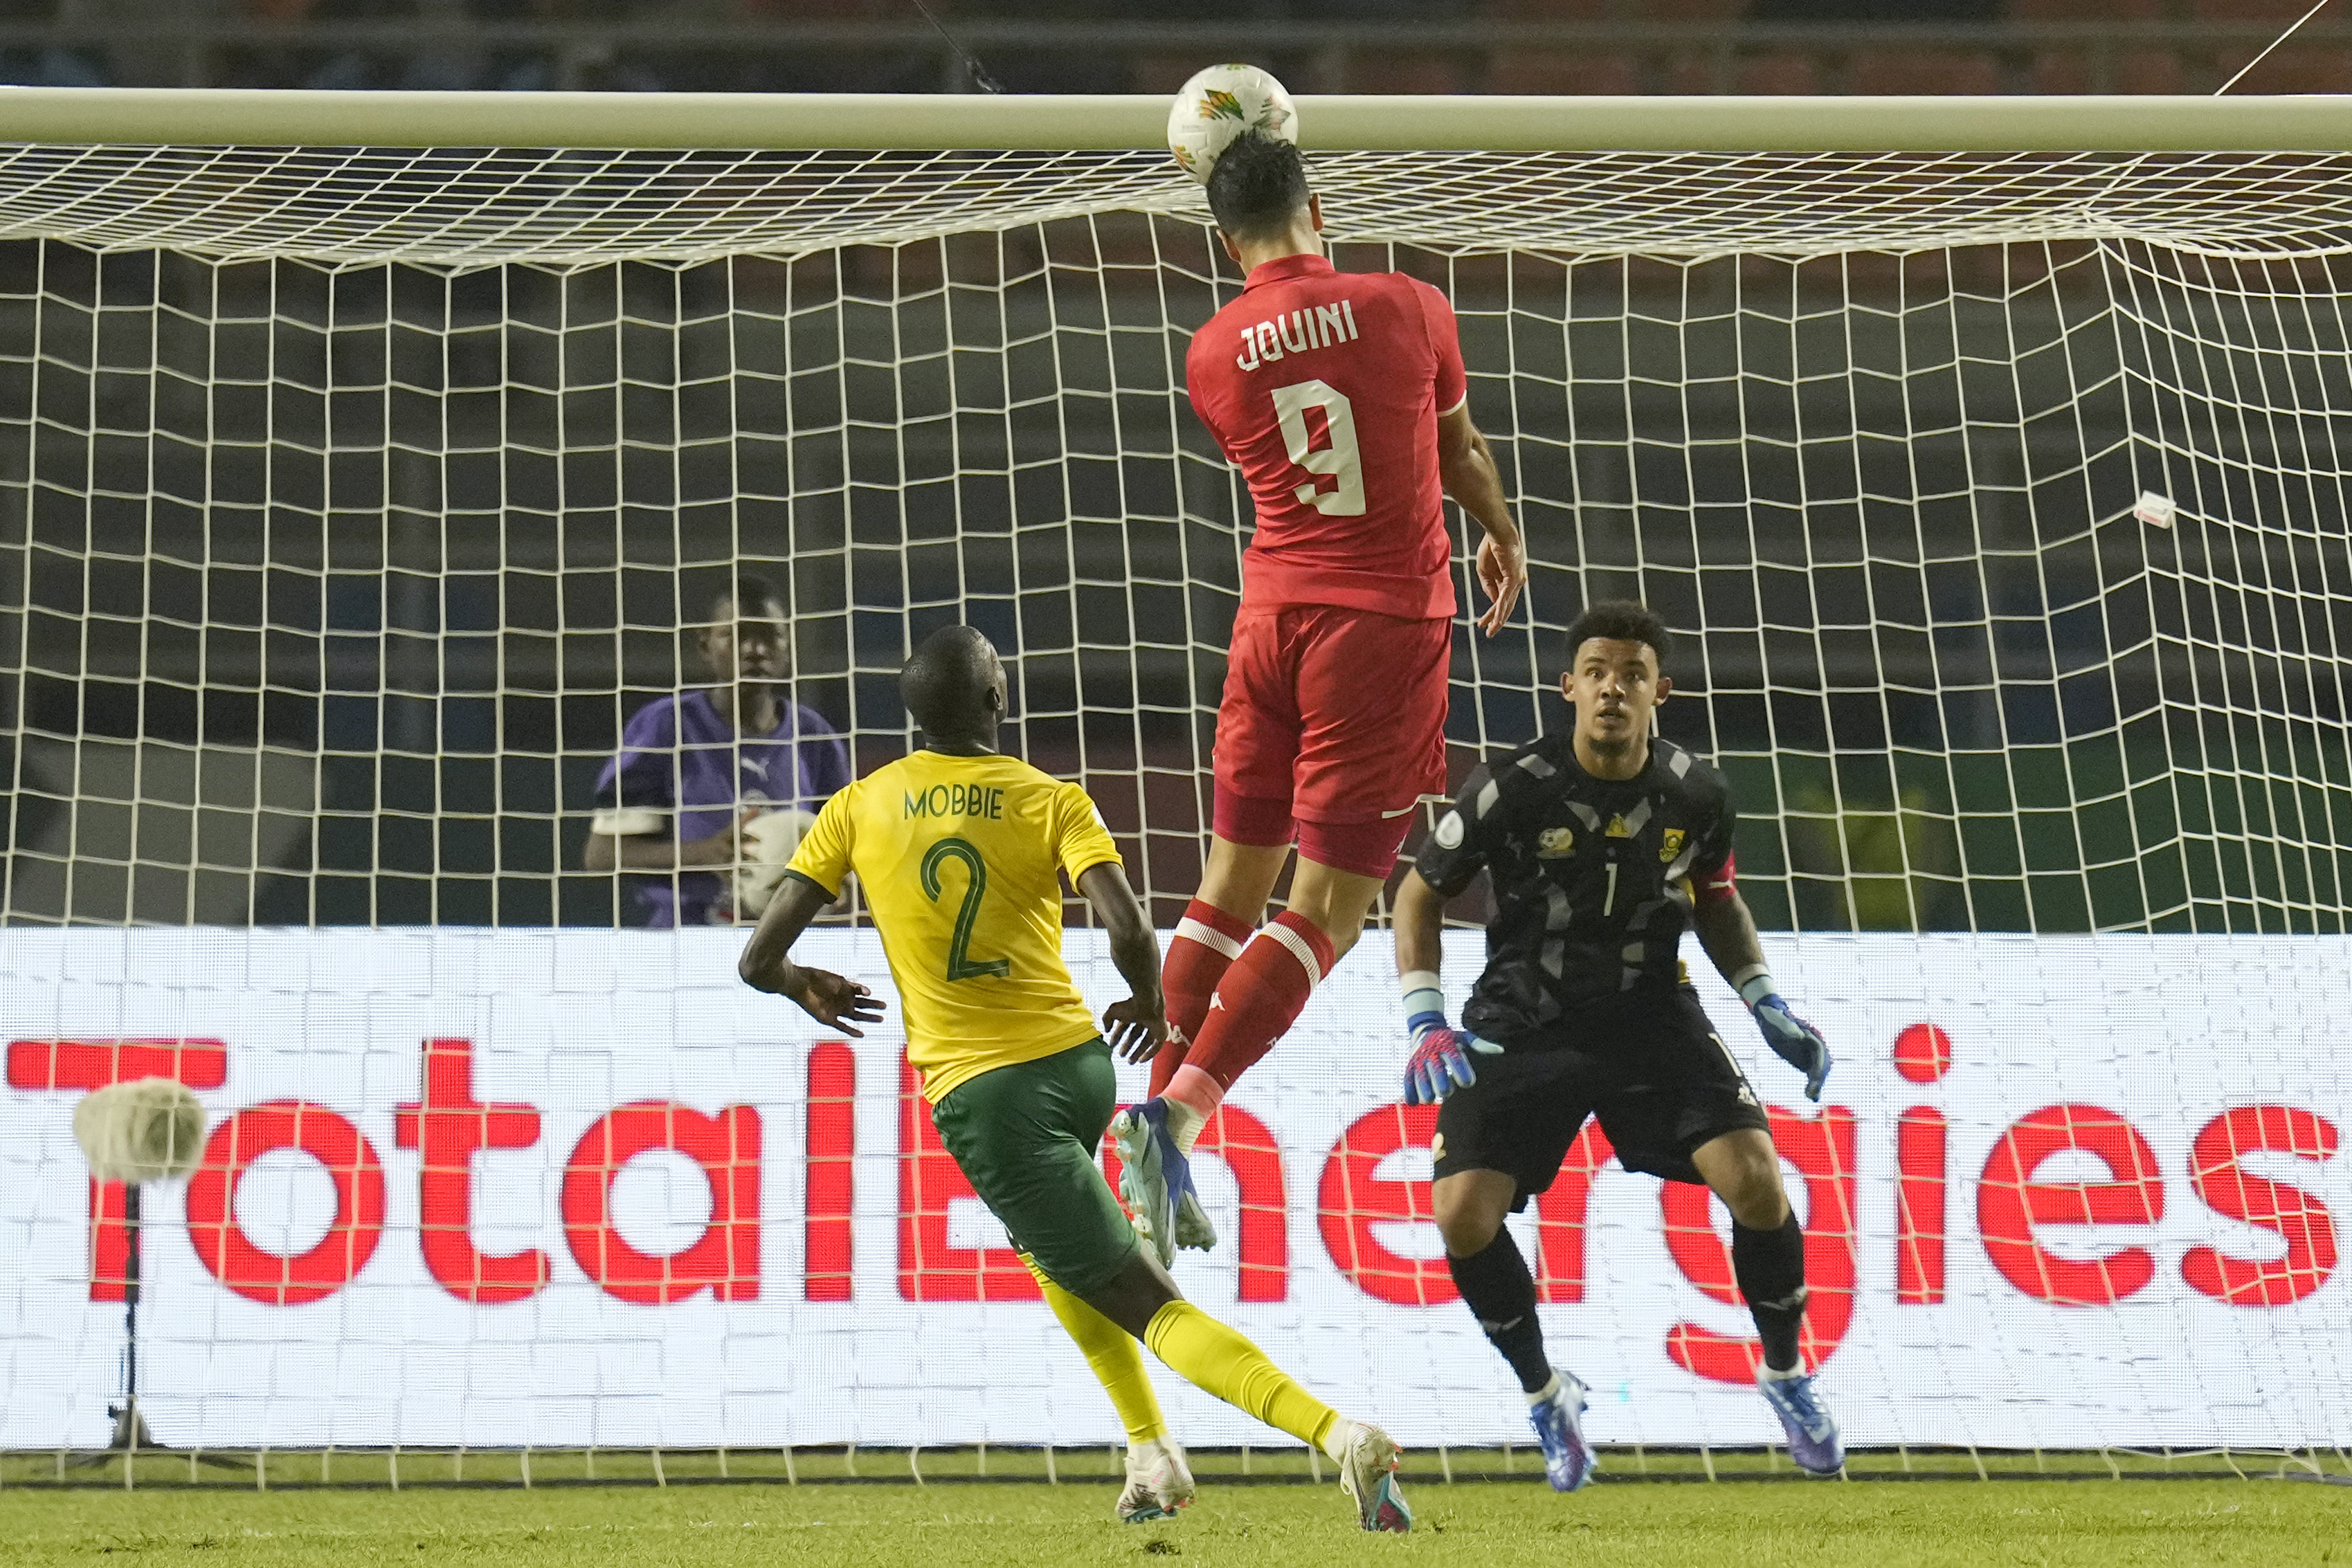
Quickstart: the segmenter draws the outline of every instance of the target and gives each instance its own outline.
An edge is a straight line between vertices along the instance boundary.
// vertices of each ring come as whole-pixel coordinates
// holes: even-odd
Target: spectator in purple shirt
[[[635,890],[648,924],[656,928],[732,922],[732,878],[743,826],[766,808],[796,807],[812,812],[851,779],[845,742],[823,716],[790,698],[791,656],[786,612],[772,582],[740,572],[731,592],[720,594],[698,645],[714,685],[655,701],[637,711],[625,725],[621,752],[602,770],[582,863],[586,871],[646,873]]]

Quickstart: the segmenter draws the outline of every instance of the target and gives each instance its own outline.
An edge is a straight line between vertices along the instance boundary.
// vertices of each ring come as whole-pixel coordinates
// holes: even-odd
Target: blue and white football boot
[[[1783,1378],[1769,1377],[1759,1364],[1758,1387],[1780,1421],[1788,1437],[1791,1458],[1799,1468],[1815,1476],[1834,1477],[1843,1470],[1844,1454],[1840,1429],[1821,1398],[1814,1375]]]
[[[1553,1392],[1529,1406],[1528,1416],[1544,1455],[1547,1479],[1554,1491],[1570,1493],[1586,1485],[1598,1467],[1597,1458],[1580,1430],[1580,1415],[1587,1407],[1587,1386],[1572,1375],[1556,1368]]]
[[[1150,1242],[1163,1268],[1171,1264],[1177,1245],[1205,1250],[1214,1247],[1215,1234],[1197,1197],[1185,1154],[1179,1148],[1168,1126],[1168,1105],[1156,1096],[1117,1113],[1109,1129],[1122,1166],[1120,1189],[1139,1235]]]

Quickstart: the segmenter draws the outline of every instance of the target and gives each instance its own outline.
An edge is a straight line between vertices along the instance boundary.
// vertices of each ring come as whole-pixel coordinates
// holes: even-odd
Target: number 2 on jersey
[[[952,982],[987,976],[1008,977],[1010,959],[971,961],[967,952],[988,879],[985,864],[978,850],[965,839],[950,836],[938,841],[927,853],[920,866],[921,883],[926,895],[936,904],[941,895],[940,867],[948,859],[963,862],[969,877],[952,933],[946,968],[946,978]]]
[[[1323,490],[1311,479],[1295,487],[1297,500],[1330,516],[1361,516],[1367,511],[1360,455],[1349,398],[1321,380],[1310,380],[1274,389],[1271,393],[1290,459],[1310,475],[1335,476],[1336,487]],[[1305,413],[1309,408],[1321,410],[1328,433],[1328,446],[1315,447]]]

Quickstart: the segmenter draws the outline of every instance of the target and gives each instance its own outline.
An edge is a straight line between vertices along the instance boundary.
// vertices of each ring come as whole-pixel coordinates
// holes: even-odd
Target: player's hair
[[[902,701],[918,726],[927,736],[963,737],[987,727],[989,714],[987,696],[992,685],[991,661],[995,650],[984,634],[969,625],[952,625],[935,632],[922,643],[902,668],[899,678]]]
[[[732,608],[738,620],[741,619],[746,604],[762,610],[771,605],[783,608],[784,601],[774,581],[766,576],[756,572],[737,571],[730,585],[719,590],[711,601],[714,618],[719,606],[724,604]]]
[[[1566,633],[1567,654],[1571,661],[1585,642],[1595,638],[1642,643],[1652,648],[1662,671],[1670,654],[1672,638],[1662,620],[1645,606],[1633,601],[1606,601],[1589,606],[1570,626]]]
[[[1237,138],[1216,158],[1207,186],[1208,201],[1219,228],[1237,239],[1264,237],[1279,234],[1309,201],[1310,193],[1300,155],[1296,146],[1251,131]]]

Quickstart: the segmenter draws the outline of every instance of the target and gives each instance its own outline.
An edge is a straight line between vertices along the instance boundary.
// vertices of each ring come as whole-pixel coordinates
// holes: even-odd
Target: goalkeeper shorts
[[[1548,1030],[1509,1043],[1502,1055],[1474,1057],[1476,1082],[1451,1092],[1442,1103],[1433,1152],[1437,1178],[1474,1169],[1511,1175],[1517,1186],[1514,1208],[1549,1187],[1587,1117],[1594,1114],[1624,1169],[1704,1186],[1690,1154],[1717,1136],[1743,1128],[1770,1132],[1769,1119],[1693,990],[1642,988],[1588,1003]]]
[[[1096,1155],[1117,1103],[1116,1076],[1110,1049],[1099,1037],[1053,1055],[984,1071],[959,1084],[932,1109],[940,1140],[981,1199],[1004,1226],[1015,1248],[1029,1254],[1048,1278],[1082,1299],[1106,1284],[1133,1259],[1140,1243],[1099,1167]]]

